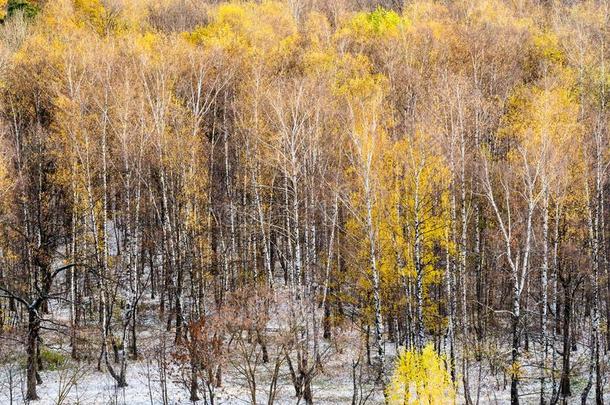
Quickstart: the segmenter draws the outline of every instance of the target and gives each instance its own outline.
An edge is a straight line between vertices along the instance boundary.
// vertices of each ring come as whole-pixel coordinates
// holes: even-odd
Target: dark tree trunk
[[[519,318],[517,315],[513,315],[512,324],[512,364],[514,365],[518,364],[519,358],[519,351],[520,339],[518,331],[519,323]],[[513,373],[511,377],[511,405],[519,405],[519,395],[518,390],[519,378],[516,374],[516,370],[513,370]]]
[[[572,307],[572,297],[570,289],[571,289],[569,280],[563,284],[564,292],[563,315],[563,324],[562,328],[563,336],[562,369],[560,380],[560,385],[559,394],[565,401],[567,397],[571,397],[570,376],[569,377],[570,370],[571,339],[570,334],[570,327]]]
[[[190,401],[194,402],[199,400],[198,391],[197,371],[197,367],[196,364],[193,360],[191,363],[191,370],[190,393]]]
[[[328,299],[324,304],[324,308],[323,329],[323,338],[327,340],[331,338],[331,321],[330,316],[331,314],[330,310],[330,306],[328,302]]]
[[[36,308],[28,308],[28,326],[27,349],[27,387],[26,400],[35,400],[39,399],[36,388],[38,381],[38,349],[40,325],[40,319]]]

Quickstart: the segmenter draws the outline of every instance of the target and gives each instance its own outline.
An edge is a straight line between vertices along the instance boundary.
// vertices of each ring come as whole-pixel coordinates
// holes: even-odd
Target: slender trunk
[[[455,350],[454,346],[455,342],[454,319],[455,308],[453,304],[453,294],[454,296],[453,284],[452,259],[448,248],[446,254],[445,279],[448,306],[447,317],[447,338],[449,346],[449,365],[452,381],[456,383],[455,356]],[[447,242],[447,246],[449,246],[449,234],[446,235]]]
[[[375,233],[373,225],[372,208],[372,199],[368,175],[365,180],[366,218],[367,230],[369,242],[369,249],[370,261],[373,283],[373,294],[375,317],[374,321],[375,325],[375,341],[380,369],[380,375],[385,381],[385,352],[383,342],[383,326],[381,308],[380,279],[377,264],[377,254]]]
[[[558,390],[556,376],[557,365],[556,344],[558,329],[560,322],[560,312],[558,294],[559,260],[558,256],[559,252],[559,233],[560,209],[558,205],[555,211],[553,246],[553,261],[552,286],[553,290],[552,301],[552,306],[554,313],[554,321],[552,329],[551,345],[552,361],[551,372],[550,372],[552,384],[551,401],[554,404],[558,395]]]
[[[414,243],[413,250],[415,270],[415,288],[416,316],[416,348],[421,351],[425,344],[424,318],[423,314],[424,308],[424,292],[423,279],[424,277],[423,250],[422,219],[420,216],[422,210],[419,192],[420,176],[418,172],[415,181],[413,221]]]
[[[542,294],[541,311],[541,341],[543,352],[540,367],[540,401],[541,405],[546,404],[545,396],[547,391],[546,382],[546,370],[548,359],[547,319],[548,291],[548,265],[549,261],[548,246],[549,210],[549,203],[548,190],[545,190],[542,209],[543,221],[543,253],[541,271],[541,290]]]
[[[468,340],[469,327],[467,301],[467,242],[467,232],[468,228],[466,206],[466,176],[465,172],[466,158],[466,142],[462,125],[463,115],[461,107],[459,110],[460,134],[460,203],[461,224],[460,251],[460,269],[459,273],[461,277],[461,306],[460,304],[462,322],[461,333],[462,343],[465,350],[462,356],[462,378],[465,401],[467,405],[472,405],[472,400],[470,396],[469,379],[469,359],[467,348],[469,347]]]
[[[291,234],[292,234],[294,250],[294,264],[293,262],[295,287],[298,291],[302,285],[302,257],[300,237],[301,237],[299,211],[298,188],[298,183],[296,175],[291,175],[292,197],[292,217],[293,221],[292,226],[293,228]],[[299,296],[298,292],[296,296]]]
[[[563,398],[564,402],[571,396],[570,373],[571,335],[572,296],[571,287],[571,276],[567,276],[567,280],[562,281],[564,293],[563,314],[563,323],[562,330],[563,334],[562,355],[562,370],[560,380],[559,395]]]
[[[520,298],[518,290],[518,285],[516,285],[513,294],[513,311],[511,329],[512,336],[511,357],[512,372],[511,375],[511,405],[519,405],[519,394],[518,389],[519,379],[519,372],[518,368],[520,367],[519,361],[520,357],[520,337],[519,333],[520,315]]]
[[[26,400],[35,400],[39,399],[37,392],[38,358],[39,333],[40,331],[40,318],[38,314],[38,309],[30,306],[28,309],[28,325],[27,348],[27,385]]]

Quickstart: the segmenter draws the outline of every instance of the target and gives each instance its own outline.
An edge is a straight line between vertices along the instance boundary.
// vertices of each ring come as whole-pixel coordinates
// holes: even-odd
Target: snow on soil
[[[83,374],[71,388],[61,403],[59,399],[67,386],[66,382],[74,372],[73,368],[57,371],[46,371],[42,373],[43,383],[37,387],[41,399],[31,403],[40,405],[69,404],[101,404],[154,405],[163,403],[161,386],[156,359],[146,358],[129,364],[127,377],[129,386],[123,389],[117,389],[113,379],[107,372],[95,371],[95,364],[84,366]],[[325,364],[325,372],[314,380],[312,387],[315,404],[352,404],[351,358],[349,353],[346,351]],[[504,381],[501,375],[493,376],[485,368],[472,367],[470,372],[471,380],[471,397],[476,401],[478,390],[479,404],[510,404],[510,380]],[[245,379],[233,369],[227,366],[223,380],[223,386],[216,389],[215,398],[217,404],[251,404]],[[20,367],[4,365],[0,367],[0,404],[20,404],[24,403],[22,394],[25,390],[25,377]],[[170,404],[191,404],[187,387],[174,376],[167,384],[167,396]],[[287,370],[283,370],[275,403],[283,405],[297,404],[293,388],[287,374]],[[522,382],[520,389],[523,404],[538,404],[539,386],[536,380]],[[267,388],[268,376],[261,375],[257,403],[266,404],[267,399],[264,392]],[[576,379],[573,384],[574,395],[568,403],[579,404],[583,381]],[[383,404],[383,395],[378,387],[366,404]],[[9,376],[12,371],[13,383],[9,385]],[[458,397],[458,404],[464,402]]]
[[[169,354],[173,351],[172,333],[165,333],[163,324],[154,313],[142,311],[138,335],[140,360],[127,362],[127,388],[118,389],[107,371],[96,371],[96,358],[78,364],[69,361],[69,366],[58,370],[41,372],[43,383],[37,387],[41,399],[31,403],[40,405],[65,404],[103,405],[107,404],[150,405],[163,404],[163,389],[158,350],[164,340]],[[332,347],[324,343],[329,353],[322,358],[323,371],[312,380],[313,399],[315,404],[351,404],[353,395],[352,364],[357,357],[361,341],[357,329],[336,330],[335,341]],[[24,404],[25,380],[23,344],[6,340],[0,342],[0,404]],[[481,366],[474,362],[469,369],[471,399],[480,404],[510,404],[510,381],[501,368],[507,358],[500,354],[499,371],[490,372],[489,361],[483,361]],[[215,390],[215,404],[251,404],[247,381],[234,366],[241,360],[233,355],[227,357],[223,365],[222,386]],[[524,375],[520,388],[523,404],[539,404],[538,367],[541,350],[533,346],[522,358]],[[586,383],[586,369],[588,353],[585,347],[580,346],[572,355],[573,373],[572,384],[573,396],[569,403],[580,404],[580,394]],[[169,367],[166,386],[168,404],[190,404],[188,386],[181,380],[180,373]],[[288,368],[284,361],[280,373],[275,404],[290,405],[297,403]],[[369,400],[359,405],[384,403],[381,387],[371,384],[369,378],[373,373],[364,366],[362,370],[362,395]],[[257,377],[257,403],[266,404],[272,365],[261,365]],[[285,297],[280,293],[275,298],[276,314],[266,326],[270,335],[280,328],[281,319],[288,310]],[[45,346],[68,357],[70,352],[65,335],[55,335],[45,332]],[[50,308],[55,321],[64,321],[68,319],[67,309],[56,304]],[[388,342],[385,347],[390,365],[396,353],[396,346]],[[458,403],[463,403],[463,388],[459,387]],[[508,342],[498,342],[496,347],[505,348],[507,353]],[[270,346],[270,356],[274,356],[274,347]],[[589,398],[593,399],[593,389]],[[206,404],[203,400],[197,404]]]
[[[128,388],[117,389],[113,379],[107,372],[97,372],[92,364],[84,370],[84,374],[70,390],[62,404],[113,404],[146,405],[162,403],[162,394],[159,373],[155,361],[140,360],[129,364],[127,374]],[[352,397],[352,383],[350,379],[351,368],[346,362],[343,366],[338,360],[327,364],[328,372],[315,378],[312,388],[315,404],[350,404]],[[215,398],[217,404],[251,404],[245,379],[229,368],[223,377],[223,386],[216,389]],[[57,404],[68,379],[74,371],[42,371],[43,384],[38,386],[38,393],[41,399],[33,403],[43,405]],[[177,377],[167,383],[169,404],[191,404],[187,388]],[[275,404],[296,404],[294,390],[286,372],[281,377]],[[14,403],[19,404],[24,403],[22,394],[25,390],[25,377],[22,370],[14,367],[12,394]],[[4,367],[0,372],[0,404],[10,404],[9,367]],[[261,389],[257,403],[266,403],[266,396],[263,391],[267,389],[268,378],[262,375],[259,382]],[[373,404],[382,402],[382,392],[378,392],[366,403]]]

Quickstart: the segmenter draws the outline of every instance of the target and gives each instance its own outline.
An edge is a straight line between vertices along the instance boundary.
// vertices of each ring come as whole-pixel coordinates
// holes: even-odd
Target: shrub
[[[391,380],[386,390],[389,403],[398,405],[409,404],[416,404],[437,405],[455,402],[455,388],[446,366],[445,359],[435,351],[430,343],[422,351],[414,350],[403,351],[397,359],[395,369]]]
[[[59,352],[43,347],[40,352],[41,358],[47,369],[52,370],[57,370],[62,368],[65,364],[67,360],[66,356],[65,356]]]
[[[37,15],[40,10],[38,5],[27,0],[9,0],[7,6],[7,16],[10,17],[18,12],[22,12],[25,17],[29,18],[33,18]]]

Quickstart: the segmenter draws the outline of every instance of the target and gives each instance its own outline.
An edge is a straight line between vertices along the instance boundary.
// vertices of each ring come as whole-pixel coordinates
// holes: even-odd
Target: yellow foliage
[[[519,16],[514,10],[511,10],[507,3],[500,0],[484,0],[476,1],[464,0],[462,6],[465,10],[468,21],[473,24],[494,26],[508,28],[523,29],[533,27],[533,22],[531,18]]]
[[[308,16],[305,25],[305,36],[309,43],[309,48],[321,48],[329,45],[332,35],[332,29],[327,19],[323,14],[316,12],[311,12]]]
[[[143,34],[136,36],[135,39],[136,47],[142,51],[147,54],[154,55],[159,49],[159,36],[151,32],[147,32]]]
[[[405,21],[410,21],[410,24],[405,24],[410,27],[410,33],[417,35],[418,33],[430,32],[436,41],[445,42],[450,42],[455,35],[452,31],[454,24],[449,15],[448,9],[444,6],[436,3],[426,1],[413,3],[404,9],[404,17]]]
[[[369,39],[397,36],[399,33],[404,20],[400,17],[396,12],[379,7],[374,12],[360,12],[354,15],[353,17],[346,21],[343,27],[339,32],[339,36],[349,36],[359,41],[365,41]]]
[[[509,154],[509,159],[538,159],[544,174],[553,172],[560,174],[562,168],[567,169],[577,154],[565,154],[564,151],[570,148],[574,151],[578,150],[582,133],[582,127],[578,120],[579,105],[572,90],[567,86],[560,82],[548,84],[544,87],[524,87],[517,89],[510,99],[508,105],[508,112],[503,119],[503,125],[499,132],[499,137],[514,139],[516,142]],[[571,81],[569,72],[564,72],[563,81],[569,85]],[[565,172],[560,176],[566,176]]]
[[[0,152],[2,152],[0,155],[0,210],[4,210],[6,204],[11,204],[11,199],[9,198],[13,189],[15,185],[15,181],[10,170],[10,162],[7,157],[6,148],[4,144],[0,144]],[[7,253],[3,251],[3,255],[10,255],[10,249]]]
[[[219,48],[234,54],[253,56],[261,56],[268,63],[279,63],[296,50],[299,37],[296,22],[285,4],[271,1],[265,1],[259,4],[253,3],[224,3],[212,9],[210,16],[211,22],[205,26],[201,26],[189,33],[184,34],[185,38],[192,43],[213,48]]]
[[[74,0],[74,4],[75,8],[85,14],[89,18],[93,21],[98,21],[102,19],[105,12],[105,8],[100,0]]]
[[[565,57],[561,48],[559,39],[556,33],[549,31],[544,31],[533,36],[533,46],[538,57],[544,60],[555,63],[561,63],[564,61]]]
[[[329,52],[317,51],[318,50],[307,52],[303,57],[303,66],[306,72],[310,74],[319,73],[332,70],[336,65],[336,58],[337,56],[333,53]]]
[[[392,191],[384,205],[381,216],[386,220],[381,222],[382,230],[379,234],[388,240],[381,246],[390,246],[389,241],[394,240],[392,248],[400,251],[406,267],[398,270],[402,275],[413,276],[415,271],[413,248],[415,236],[413,226],[407,226],[406,222],[414,219],[416,215],[420,224],[420,233],[426,236],[422,239],[423,255],[423,262],[428,264],[424,269],[424,280],[426,284],[438,282],[439,277],[434,265],[437,261],[434,247],[439,245],[447,248],[446,243],[445,232],[449,227],[449,199],[448,186],[450,178],[449,169],[442,156],[428,152],[433,141],[431,136],[418,130],[413,136],[400,139],[386,152],[384,165],[386,169],[380,171],[384,187]],[[399,218],[397,210],[400,205],[402,213]],[[388,250],[385,255],[393,255],[392,250]]]
[[[415,350],[404,350],[397,359],[395,369],[390,382],[386,390],[389,404],[402,405],[406,404],[437,405],[449,404],[455,401],[456,392],[449,373],[445,364],[445,359],[436,352],[430,343],[421,352]]]
[[[524,372],[520,362],[513,362],[507,368],[507,372],[512,378],[521,379],[524,377]]]
[[[570,17],[582,26],[586,26],[603,31],[607,29],[608,21],[608,5],[602,2],[585,1],[581,2],[577,2],[573,3],[569,10]]]
[[[83,15],[85,19],[99,34],[103,34],[107,27],[107,13],[104,6],[100,0],[74,0],[75,9]]]
[[[421,2],[414,2],[405,7],[404,16],[410,20],[416,22],[420,21],[441,20],[449,20],[449,10],[443,5],[439,3],[428,1],[423,1]]]

